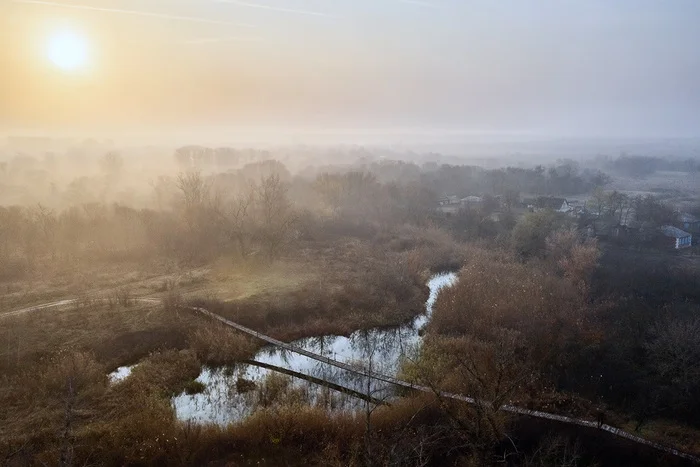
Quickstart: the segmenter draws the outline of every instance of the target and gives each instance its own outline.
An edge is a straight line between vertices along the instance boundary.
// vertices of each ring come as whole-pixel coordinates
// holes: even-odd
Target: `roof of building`
[[[541,208],[560,209],[567,200],[563,198],[549,197],[537,197],[535,206]]]
[[[688,213],[682,213],[681,212],[680,217],[681,222],[686,223],[695,223],[700,222],[700,219],[693,215]]]
[[[478,203],[482,202],[482,198],[478,196],[469,196],[462,198],[461,201],[467,203]]]
[[[676,227],[667,225],[661,227],[661,232],[665,235],[669,237],[676,238],[681,238],[693,236],[691,234],[680,229]]]

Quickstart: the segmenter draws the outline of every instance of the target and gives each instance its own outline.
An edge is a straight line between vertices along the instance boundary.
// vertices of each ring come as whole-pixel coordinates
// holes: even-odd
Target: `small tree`
[[[547,259],[582,291],[587,291],[591,275],[597,266],[600,253],[597,242],[593,239],[583,240],[575,229],[563,229],[552,233],[546,240],[547,252]]]
[[[287,196],[287,188],[277,175],[270,175],[262,180],[255,188],[255,200],[257,217],[259,222],[258,227],[259,233],[258,238],[269,260],[273,260],[279,255],[283,246],[292,238],[294,226],[297,220],[297,216]]]
[[[180,192],[183,205],[185,211],[189,211],[202,206],[208,198],[209,192],[208,187],[200,172],[196,171],[191,171],[178,174],[176,185]]]
[[[658,388],[667,407],[685,414],[691,419],[700,415],[700,405],[697,399],[697,395],[700,391],[700,342],[697,338],[700,334],[700,318],[695,317],[668,320],[657,325],[653,330],[652,338],[646,345],[646,349],[653,374]]]
[[[677,220],[677,216],[673,209],[668,205],[662,202],[653,196],[649,195],[645,196],[639,196],[634,199],[633,203],[636,215],[636,220],[640,222],[649,223],[654,226],[660,226],[666,224],[672,224]]]
[[[221,209],[221,198],[212,195],[209,183],[199,172],[192,172],[182,173],[177,177],[176,185],[180,193],[180,214],[184,225],[183,236],[185,252],[188,259],[203,258],[214,253],[221,244],[222,234],[217,214]]]
[[[230,242],[234,242],[237,246],[240,256],[246,256],[248,249],[248,243],[252,228],[253,218],[253,211],[255,199],[255,191],[251,186],[251,189],[234,198],[223,203],[220,209],[217,210],[218,217],[223,229],[224,233]]]
[[[37,227],[39,235],[46,251],[50,252],[52,260],[56,258],[56,239],[58,227],[57,219],[53,210],[47,208],[39,204],[32,211],[32,215]]]
[[[564,226],[567,222],[556,213],[548,211],[529,213],[519,219],[514,228],[511,235],[512,246],[517,254],[524,258],[536,256],[543,256],[546,250],[546,239],[552,232]]]

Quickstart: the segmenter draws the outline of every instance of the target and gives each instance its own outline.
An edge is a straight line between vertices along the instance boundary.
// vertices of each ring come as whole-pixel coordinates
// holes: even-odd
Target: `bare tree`
[[[546,238],[547,252],[547,258],[569,279],[584,293],[587,289],[591,275],[598,264],[600,253],[596,239],[588,239],[584,241],[575,229],[564,229],[553,232]]]
[[[45,249],[49,251],[53,260],[56,256],[56,239],[58,224],[54,211],[39,204],[33,209],[32,214],[35,222],[36,222],[39,234]]]
[[[223,203],[217,211],[218,218],[224,232],[229,241],[236,243],[240,256],[246,256],[248,249],[248,242],[250,235],[253,219],[253,210],[255,199],[255,191],[251,189],[228,201]]]
[[[595,213],[599,218],[605,213],[608,206],[609,197],[605,191],[602,187],[596,187],[592,194],[590,203],[591,211]]]
[[[554,465],[562,467],[575,467],[581,464],[582,450],[578,442],[571,442],[570,440],[560,436],[546,436],[541,441],[533,453],[525,458],[522,465],[526,467],[542,467]]]
[[[162,211],[166,208],[172,208],[177,197],[177,192],[179,189],[175,182],[171,177],[163,176],[159,176],[157,180],[149,182],[149,183],[153,189],[153,198],[157,209]]]
[[[184,209],[186,211],[194,209],[203,205],[207,199],[209,192],[208,187],[200,172],[196,171],[191,171],[178,174],[176,185],[180,191]]]
[[[18,248],[21,238],[22,227],[24,220],[23,211],[18,207],[11,207],[7,208],[0,206],[0,260],[6,260],[10,255],[12,251]]]
[[[47,389],[57,398],[56,411],[59,447],[59,455],[58,464],[62,466],[70,466],[75,464],[76,431],[84,421],[87,413],[86,409],[99,399],[105,390],[104,379],[104,369],[94,359],[91,355],[80,353],[71,353],[60,357],[54,363],[54,368],[41,376]]]
[[[697,337],[700,333],[700,318],[695,317],[670,320],[657,325],[653,330],[653,337],[646,346],[652,370],[657,378],[661,390],[665,397],[666,403],[674,409],[686,410],[698,404],[694,403],[700,390],[700,342]]]
[[[342,175],[325,173],[318,176],[314,184],[315,189],[330,208],[336,213],[342,211],[343,215],[361,216],[371,212],[367,209],[375,206],[380,187],[374,175],[366,172],[350,172]]]
[[[364,455],[364,464],[370,466],[375,464],[374,441],[372,417],[377,408],[385,404],[391,393],[391,387],[386,383],[374,379],[371,375],[375,373],[384,373],[388,369],[381,367],[392,364],[382,357],[393,339],[386,340],[382,335],[368,331],[364,331],[353,337],[353,344],[361,353],[361,360],[355,363],[364,371],[365,375],[358,375],[360,390],[365,394],[364,405],[364,421],[365,427],[363,439]]]
[[[209,182],[197,171],[179,174],[175,183],[180,193],[180,202],[179,209],[183,225],[182,238],[184,252],[188,260],[201,259],[208,257],[216,253],[221,244],[222,236],[218,214],[222,209],[222,198],[217,194],[213,194]]]
[[[273,259],[279,255],[283,246],[292,238],[292,232],[297,220],[297,216],[287,196],[287,188],[277,175],[270,175],[262,180],[255,188],[256,209],[259,219],[259,239],[268,258]]]
[[[61,442],[59,465],[63,466],[69,466],[73,465],[74,450],[73,435],[73,428],[75,416],[76,394],[74,375],[70,374],[66,376],[65,387],[64,404],[63,425],[60,436]]]
[[[177,163],[182,170],[200,170],[203,168],[209,167],[213,164],[215,151],[213,149],[194,145],[177,148],[174,155]]]
[[[431,388],[444,414],[451,424],[452,449],[467,448],[478,458],[479,465],[484,464],[492,452],[494,444],[506,438],[508,417],[500,408],[513,398],[524,395],[525,388],[535,376],[532,366],[524,363],[522,339],[516,331],[501,330],[489,341],[466,338],[451,338],[436,340],[423,351],[423,356],[414,369],[420,384]],[[442,390],[468,395],[474,398],[473,405],[444,398]]]

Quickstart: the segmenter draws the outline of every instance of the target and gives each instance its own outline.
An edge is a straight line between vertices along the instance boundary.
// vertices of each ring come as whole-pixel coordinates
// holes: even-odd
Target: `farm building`
[[[661,227],[661,233],[666,237],[671,240],[671,244],[675,249],[679,249],[688,248],[692,245],[692,234],[691,234],[680,229],[669,225]]]
[[[687,232],[694,233],[700,233],[700,221],[697,217],[687,213],[681,213],[679,221],[680,219],[681,228]]]
[[[523,202],[531,211],[540,211],[551,210],[556,212],[565,213],[571,212],[573,209],[566,199],[562,198],[541,196],[535,199],[527,199]]]

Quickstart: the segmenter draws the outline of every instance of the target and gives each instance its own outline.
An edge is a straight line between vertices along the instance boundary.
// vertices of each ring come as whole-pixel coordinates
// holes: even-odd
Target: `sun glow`
[[[49,60],[57,67],[65,71],[74,71],[83,68],[87,65],[89,52],[87,42],[85,38],[75,33],[69,31],[65,31],[52,35],[49,39],[47,46],[47,55]]]

